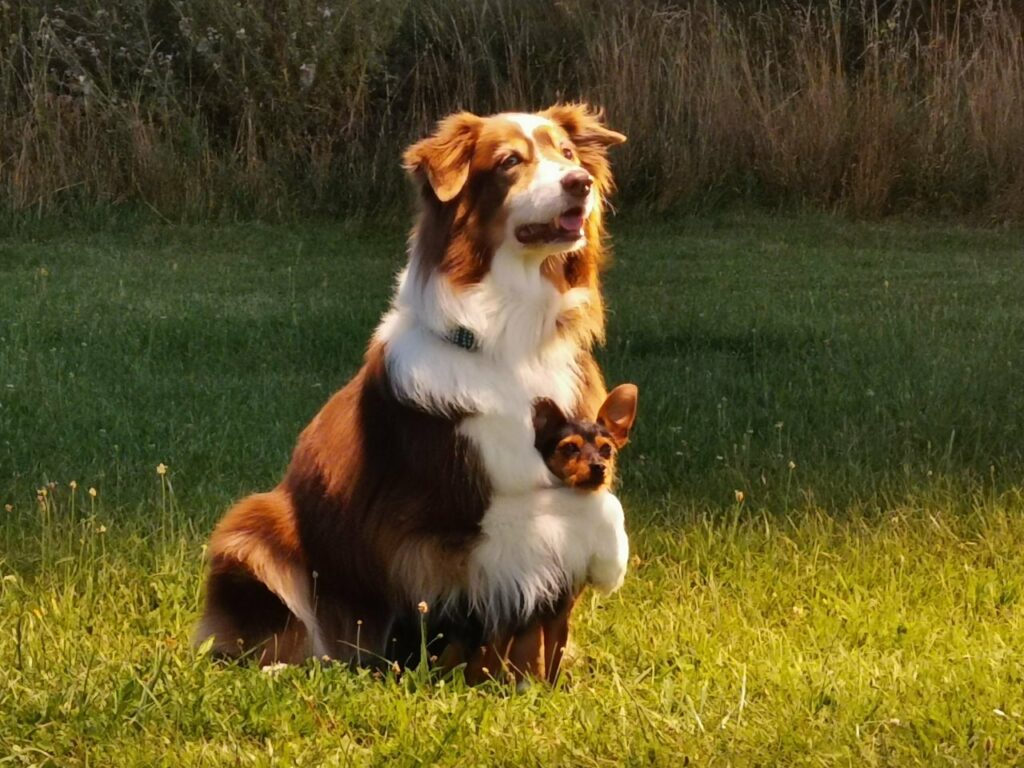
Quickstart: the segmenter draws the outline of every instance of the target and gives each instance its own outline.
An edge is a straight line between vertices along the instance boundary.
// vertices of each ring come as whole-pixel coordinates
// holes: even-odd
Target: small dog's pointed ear
[[[603,121],[603,111],[591,109],[587,104],[572,103],[568,104],[556,104],[540,114],[562,127],[578,147],[593,147],[605,151],[609,147],[627,142],[626,136],[606,127]]]
[[[476,115],[464,111],[448,117],[440,122],[434,134],[410,146],[403,155],[403,166],[411,175],[424,177],[439,200],[445,204],[459,195],[466,183],[476,141],[483,121]]]
[[[533,412],[533,423],[537,444],[543,442],[544,438],[560,428],[566,423],[566,418],[562,411],[552,400],[545,398],[534,401]]]
[[[635,384],[622,384],[611,391],[599,410],[597,417],[597,422],[607,429],[618,449],[624,447],[629,442],[629,435],[635,421],[637,413],[638,389]]]

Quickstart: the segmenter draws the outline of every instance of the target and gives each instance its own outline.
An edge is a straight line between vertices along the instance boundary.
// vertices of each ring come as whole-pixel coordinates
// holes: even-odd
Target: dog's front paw
[[[587,580],[596,589],[606,594],[616,591],[623,583],[628,566],[629,550],[628,537],[624,528],[624,514],[618,499],[612,494],[605,495],[602,511],[603,530],[600,531],[600,540],[588,563]]]
[[[627,569],[628,557],[628,538],[623,534],[620,544],[621,548],[612,556],[606,556],[596,555],[591,559],[588,570],[588,581],[596,589],[606,594],[610,594],[620,588],[624,580]]]

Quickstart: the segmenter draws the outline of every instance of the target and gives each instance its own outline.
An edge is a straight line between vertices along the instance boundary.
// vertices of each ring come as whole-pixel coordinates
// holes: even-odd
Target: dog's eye
[[[522,158],[516,154],[510,155],[501,162],[500,167],[505,170],[509,170],[522,163]]]
[[[562,147],[562,153],[564,157],[571,160],[574,159],[574,155],[573,150],[569,147]]]
[[[560,449],[563,454],[570,457],[579,455],[580,451],[579,446],[574,443],[566,443],[562,445],[561,444]]]
[[[610,444],[606,443],[600,447],[599,452],[601,457],[607,459],[611,458],[612,452],[612,448]]]

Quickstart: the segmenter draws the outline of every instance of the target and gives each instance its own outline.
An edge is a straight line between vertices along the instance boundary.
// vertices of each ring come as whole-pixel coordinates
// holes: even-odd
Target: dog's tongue
[[[584,216],[582,211],[576,212],[568,212],[561,215],[558,220],[558,226],[563,230],[573,232],[578,232],[583,228],[584,220]]]

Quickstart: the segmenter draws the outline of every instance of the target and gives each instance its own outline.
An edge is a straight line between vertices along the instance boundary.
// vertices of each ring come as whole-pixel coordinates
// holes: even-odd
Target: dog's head
[[[637,412],[638,388],[632,384],[623,384],[611,391],[600,408],[596,420],[570,419],[550,400],[539,400],[534,405],[533,419],[535,434],[535,445],[551,472],[569,487],[589,491],[607,488],[613,481],[617,452],[628,443]]]
[[[599,237],[602,204],[612,185],[606,150],[626,140],[624,136],[603,126],[600,114],[581,104],[557,105],[539,113],[508,113],[485,117],[460,112],[441,121],[435,133],[411,146],[404,155],[404,165],[421,187],[425,213],[418,232],[423,257],[444,270],[456,284],[476,282],[485,273],[496,250],[507,251],[528,262],[541,262],[550,255],[577,252]]]

